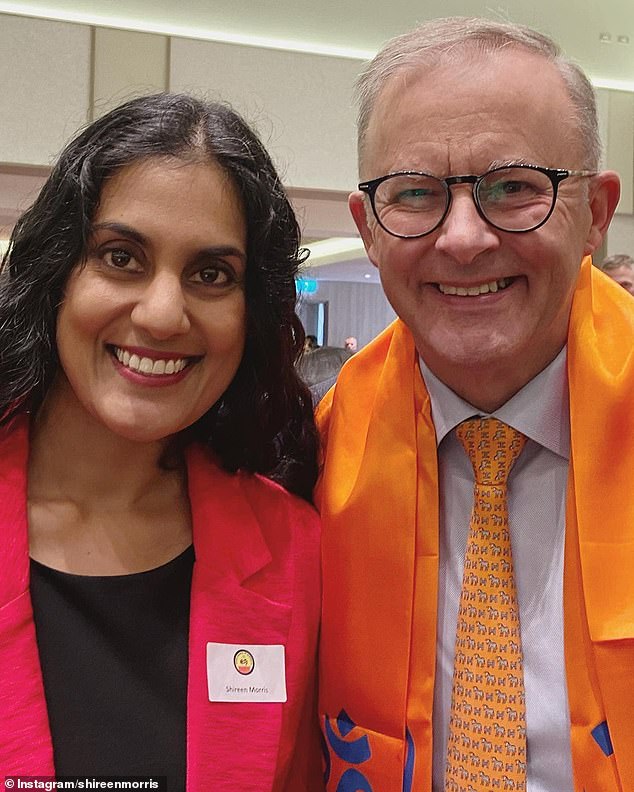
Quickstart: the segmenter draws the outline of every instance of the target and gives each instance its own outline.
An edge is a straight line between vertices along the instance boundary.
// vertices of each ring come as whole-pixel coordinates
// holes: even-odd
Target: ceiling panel
[[[366,55],[378,49],[384,41],[426,19],[457,14],[476,15],[528,24],[550,34],[596,79],[628,81],[634,86],[634,2],[630,0],[609,0],[599,3],[594,0],[517,0],[493,5],[483,0],[426,0],[425,4],[404,0],[362,3],[357,0],[322,0],[318,3],[299,0],[205,0],[112,0],[96,5],[93,0],[31,0],[27,3],[0,1],[0,11],[29,14],[164,31],[213,38],[220,34],[260,39],[269,38],[278,43],[304,44],[314,48],[349,48]],[[603,32],[611,35],[611,41],[602,44],[600,36]],[[619,44],[619,36],[630,40]]]

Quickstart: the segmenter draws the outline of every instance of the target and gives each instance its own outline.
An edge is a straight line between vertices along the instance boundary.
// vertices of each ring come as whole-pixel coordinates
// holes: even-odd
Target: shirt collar
[[[570,456],[569,402],[566,363],[566,346],[552,362],[504,404],[490,415],[513,427],[537,443],[568,460]],[[434,375],[419,356],[420,369],[431,400],[431,409],[438,447],[447,434],[463,421],[475,415],[489,416],[461,398]]]

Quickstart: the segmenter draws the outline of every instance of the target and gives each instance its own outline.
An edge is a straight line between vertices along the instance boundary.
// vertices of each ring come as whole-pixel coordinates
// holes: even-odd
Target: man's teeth
[[[183,370],[187,364],[187,360],[182,358],[166,360],[164,359],[156,360],[146,357],[141,357],[135,354],[131,354],[127,351],[117,347],[114,347],[115,354],[120,363],[132,370],[148,375],[168,375],[177,373]]]
[[[482,294],[486,294],[490,292],[494,293],[507,287],[512,280],[507,278],[496,280],[476,286],[470,287],[459,287],[441,284],[439,282],[438,287],[441,293],[449,295],[466,296],[477,296]]]

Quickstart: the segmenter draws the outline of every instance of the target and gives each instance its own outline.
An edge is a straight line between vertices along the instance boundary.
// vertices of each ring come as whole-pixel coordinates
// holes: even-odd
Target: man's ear
[[[592,222],[584,250],[585,256],[593,253],[601,244],[616,209],[620,195],[620,180],[618,174],[613,171],[602,171],[590,180],[589,189],[589,205],[592,215]]]
[[[378,264],[374,257],[375,249],[374,239],[376,227],[376,223],[369,220],[368,215],[371,211],[366,202],[364,193],[360,191],[355,191],[350,194],[348,200],[349,208],[365,247],[367,255],[372,264],[378,268]]]

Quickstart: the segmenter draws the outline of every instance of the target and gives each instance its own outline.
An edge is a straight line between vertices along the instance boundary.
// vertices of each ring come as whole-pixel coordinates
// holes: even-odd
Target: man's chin
[[[526,363],[527,382],[535,374],[528,371],[531,356],[519,345],[510,344],[508,339],[501,339],[497,343],[490,337],[479,340],[475,338],[469,338],[467,343],[458,344],[448,338],[445,344],[418,348],[422,358],[431,371],[452,390],[478,407],[473,397],[478,393],[489,393],[492,389],[497,390],[496,383],[503,387],[503,382],[508,376],[509,372],[513,372],[515,381]],[[469,393],[472,398],[466,398]]]
[[[490,328],[479,332],[476,327],[470,333],[460,336],[454,333],[446,333],[429,343],[417,345],[422,358],[433,369],[434,365],[459,371],[464,370],[479,372],[494,371],[505,366],[516,366],[522,357],[522,345],[514,342],[505,335],[492,335]]]

